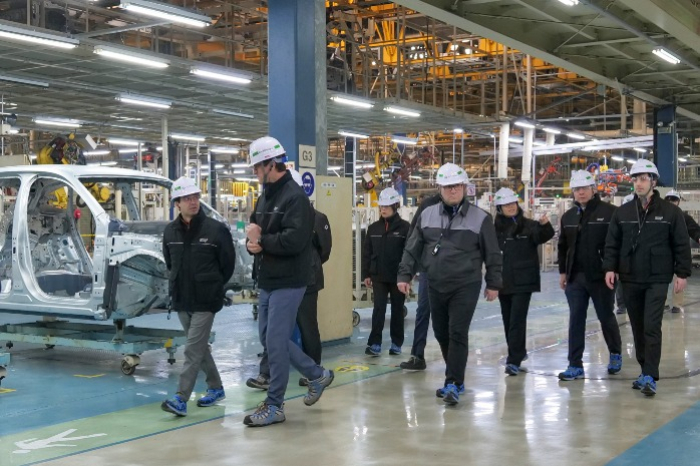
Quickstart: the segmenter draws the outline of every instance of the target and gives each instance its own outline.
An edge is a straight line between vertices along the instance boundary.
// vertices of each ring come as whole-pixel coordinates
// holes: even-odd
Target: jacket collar
[[[189,229],[194,229],[200,226],[203,222],[206,217],[204,210],[200,204],[200,208],[197,214],[194,216],[189,224]],[[182,217],[182,214],[179,214],[177,218],[178,221],[174,223],[176,227],[182,230],[187,230],[187,224]]]
[[[596,192],[593,197],[587,204],[584,209],[581,205],[581,204],[575,201],[574,200],[574,205],[578,207],[579,212],[584,211],[591,211],[595,209],[601,201],[599,196]]]
[[[291,180],[292,180],[291,173],[287,170],[283,176],[280,179],[273,183],[266,183],[264,186],[264,194],[266,199],[273,197],[276,193],[280,191],[285,184]]]

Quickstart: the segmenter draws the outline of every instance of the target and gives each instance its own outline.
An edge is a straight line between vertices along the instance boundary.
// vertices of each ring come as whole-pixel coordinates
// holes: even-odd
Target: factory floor
[[[618,315],[623,341],[623,369],[619,375],[607,375],[608,352],[591,308],[584,359],[586,378],[562,383],[555,374],[566,368],[568,309],[555,272],[543,273],[543,292],[533,296],[528,323],[528,371],[512,378],[504,374],[505,346],[499,304],[480,301],[470,330],[470,350],[465,382],[466,390],[456,407],[447,407],[434,393],[442,384],[444,367],[432,330],[426,351],[427,371],[409,373],[397,368],[410,352],[416,303],[409,303],[405,324],[406,342],[402,356],[388,356],[388,321],[384,331],[383,356],[374,359],[363,355],[371,319],[371,309],[359,310],[362,319],[349,343],[324,348],[324,366],[336,370],[336,379],[317,404],[308,408],[302,403],[303,389],[297,385],[297,374],[291,375],[285,408],[287,422],[265,428],[246,428],[241,422],[264,398],[264,393],[245,387],[245,379],[257,374],[259,345],[250,305],[229,307],[216,316],[214,354],[223,378],[227,396],[217,407],[199,408],[191,401],[187,418],[177,418],[160,410],[161,401],[174,393],[182,363],[182,349],[174,366],[168,365],[165,351],[147,352],[133,377],[120,373],[119,354],[15,343],[8,375],[0,388],[0,462],[3,466],[33,464],[68,465],[369,465],[655,465],[697,465],[700,452],[700,387],[696,376],[700,369],[700,279],[690,278],[684,314],[664,314],[661,376],[656,397],[648,398],[630,387],[641,371],[635,359],[631,332],[626,315]],[[159,314],[136,319],[130,325],[179,328],[178,319]],[[22,317],[0,315],[0,323],[27,321]],[[207,387],[200,379],[195,396]]]

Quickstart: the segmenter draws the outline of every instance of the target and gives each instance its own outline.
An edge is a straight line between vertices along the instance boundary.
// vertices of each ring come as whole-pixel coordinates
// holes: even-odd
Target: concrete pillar
[[[499,138],[499,147],[497,169],[497,176],[501,179],[506,179],[508,176],[508,163],[509,147],[510,125],[509,123],[502,123]]]

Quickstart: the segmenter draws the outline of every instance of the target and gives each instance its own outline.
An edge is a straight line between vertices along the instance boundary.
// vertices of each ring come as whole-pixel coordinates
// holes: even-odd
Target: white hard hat
[[[625,204],[634,200],[634,194],[628,194],[623,198],[623,202],[621,203]]]
[[[266,136],[255,140],[250,144],[249,151],[250,160],[249,165],[252,166],[264,161],[285,155],[285,150],[278,140],[270,136]]]
[[[390,187],[385,189],[380,193],[378,201],[378,206],[392,206],[396,204],[400,204],[402,200],[401,195],[393,188]]]
[[[501,188],[496,192],[494,197],[496,206],[500,206],[510,204],[518,201],[519,199],[517,194],[512,190],[508,188]]]
[[[296,170],[291,168],[287,168],[290,173],[293,179],[298,185],[303,187],[303,182],[301,174]]]
[[[671,189],[673,190],[668,191],[665,196],[666,199],[670,197],[677,198],[675,199],[681,200],[681,195],[678,191]]]
[[[658,177],[659,173],[656,165],[652,162],[644,159],[640,159],[635,162],[630,170],[629,175],[634,176],[640,174],[652,174]]]
[[[574,189],[582,187],[592,186],[596,183],[594,175],[589,172],[585,170],[574,170],[572,174],[570,182],[570,188]]]
[[[447,186],[459,184],[468,184],[468,177],[464,169],[452,163],[446,163],[438,169],[436,183],[441,186]]]
[[[175,181],[172,186],[170,191],[171,197],[171,201],[175,201],[179,198],[188,196],[192,194],[197,194],[201,193],[200,187],[197,187],[193,179],[185,176],[182,176]]]

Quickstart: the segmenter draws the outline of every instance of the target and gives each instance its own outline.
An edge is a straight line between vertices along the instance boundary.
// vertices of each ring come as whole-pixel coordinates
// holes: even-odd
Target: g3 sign
[[[315,146],[299,145],[299,167],[314,168],[316,167],[316,150]]]

